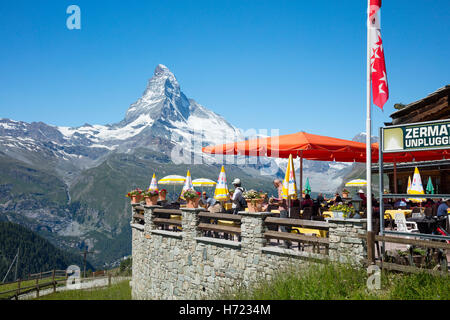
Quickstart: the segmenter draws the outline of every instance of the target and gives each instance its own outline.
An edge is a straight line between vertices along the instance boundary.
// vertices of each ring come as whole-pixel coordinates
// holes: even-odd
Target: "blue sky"
[[[157,64],[163,63],[173,71],[186,95],[223,116],[238,128],[279,128],[282,134],[303,131],[348,139],[365,130],[366,14],[366,1],[281,1],[200,1],[141,1],[59,0],[23,1],[0,1],[0,117],[26,121],[42,121],[53,125],[70,126],[115,123],[122,119],[128,107],[140,97]],[[394,102],[411,103],[449,83],[450,22],[450,2],[446,0],[421,1],[403,0],[384,0],[381,14],[382,34],[386,60],[390,97],[383,112],[374,106],[372,116],[374,130],[390,119]],[[81,7],[82,30],[66,29],[66,9],[71,3]]]

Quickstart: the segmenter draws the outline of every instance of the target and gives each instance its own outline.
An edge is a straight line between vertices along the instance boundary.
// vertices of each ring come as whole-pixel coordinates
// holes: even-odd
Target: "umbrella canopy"
[[[194,186],[209,187],[214,187],[217,183],[215,181],[208,179],[204,178],[200,178],[192,181],[192,183]]]
[[[213,154],[239,155],[256,156],[264,156],[282,158],[287,158],[291,155],[295,156],[299,156],[305,159],[325,161],[352,162],[366,162],[366,155],[365,157],[366,150],[365,143],[317,135],[304,132],[299,132],[293,134],[283,135],[275,137],[261,138],[226,144],[206,147],[202,148],[202,152]],[[372,157],[378,160],[378,149],[372,149]]]
[[[281,158],[288,158],[290,154],[311,160],[346,162],[366,162],[366,144],[364,143],[324,136],[317,135],[304,132],[299,132],[292,134],[247,140],[244,141],[206,147],[202,148],[203,152],[211,154],[239,155],[254,156],[263,156]],[[450,150],[425,150],[422,151],[384,153],[383,158],[383,162],[406,162],[431,160],[450,159]],[[379,147],[379,143],[373,143],[371,148],[372,158],[372,162],[377,162],[379,157],[378,151]]]
[[[186,178],[182,176],[176,175],[171,175],[167,176],[158,181],[158,184],[173,185],[181,185],[185,183]]]
[[[431,180],[431,177],[429,177],[428,182],[426,188],[426,193],[429,194],[434,194],[434,187]]]
[[[367,185],[367,181],[363,179],[355,179],[350,181],[345,184],[346,187],[350,187],[355,186],[355,187],[360,186],[365,186]]]
[[[283,199],[296,199],[297,197],[297,190],[295,178],[295,171],[293,163],[293,158],[290,154],[287,167],[285,177],[283,181],[282,194]]]
[[[191,176],[190,173],[190,172],[188,169],[187,174],[185,180],[185,182],[181,192],[180,198],[184,200],[185,200],[183,196],[184,192],[186,192],[188,190],[194,190],[194,189]]]
[[[310,194],[311,192],[311,187],[309,182],[309,178],[307,178],[305,188],[305,194]]]
[[[215,189],[214,198],[219,201],[226,201],[230,199],[229,194],[224,166],[222,165],[221,171],[219,175],[217,184]]]
[[[410,194],[411,184],[411,179],[409,175],[408,177],[408,181],[407,190],[407,194]]]
[[[156,177],[154,172],[149,188],[148,187],[148,191],[158,191],[158,189]]]
[[[424,191],[419,171],[417,167],[415,167],[415,169],[412,181],[408,194],[424,194]],[[415,202],[421,202],[427,200],[424,198],[409,198],[408,200]]]

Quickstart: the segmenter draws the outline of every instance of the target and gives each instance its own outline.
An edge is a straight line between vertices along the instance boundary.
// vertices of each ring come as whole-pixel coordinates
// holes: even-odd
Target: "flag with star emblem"
[[[383,106],[389,97],[389,93],[386,72],[384,53],[381,36],[379,10],[381,6],[381,0],[370,0],[368,24],[369,31],[370,59],[371,72],[372,92],[373,100],[374,104],[383,109]]]

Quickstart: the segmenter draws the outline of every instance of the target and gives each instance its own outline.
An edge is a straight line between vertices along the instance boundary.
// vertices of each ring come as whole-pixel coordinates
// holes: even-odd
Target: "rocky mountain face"
[[[129,254],[131,250],[129,220],[130,208],[125,193],[136,186],[144,188],[148,185],[152,174],[156,172],[159,178],[169,174],[184,175],[189,167],[193,178],[202,177],[216,180],[222,163],[212,156],[200,153],[203,146],[243,140],[243,133],[220,116],[184,95],[174,74],[166,66],[158,65],[142,96],[129,107],[123,120],[116,124],[104,125],[85,124],[77,128],[53,126],[40,122],[29,123],[7,119],[0,119],[0,219],[20,223],[39,233],[59,246],[77,251],[87,246],[95,252],[91,261],[98,267]],[[287,161],[283,159],[268,159],[244,165],[225,165],[229,179],[239,177],[246,182],[246,187],[262,189],[272,192],[271,182],[274,176],[283,177]],[[309,178],[314,191],[331,192],[342,182],[342,178],[351,168],[351,164],[331,163],[305,160],[304,165],[304,181]],[[261,174],[265,169],[270,175]]]

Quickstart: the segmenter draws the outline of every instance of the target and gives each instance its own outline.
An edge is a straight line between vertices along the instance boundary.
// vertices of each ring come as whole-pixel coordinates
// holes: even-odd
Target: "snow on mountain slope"
[[[160,64],[155,68],[153,76],[149,80],[142,96],[128,108],[124,119],[118,123],[106,125],[95,125],[85,124],[77,128],[47,125],[41,122],[29,123],[0,118],[0,150],[13,157],[29,163],[41,162],[50,164],[60,171],[78,169],[82,170],[96,165],[112,152],[130,153],[138,147],[149,148],[173,157],[174,150],[180,150],[189,156],[182,161],[191,161],[191,155],[197,156],[204,162],[211,163],[224,160],[223,158],[205,154],[200,151],[203,146],[245,140],[243,132],[232,125],[219,115],[184,95],[174,74],[165,66]],[[351,164],[304,160],[304,181],[308,177],[315,191],[334,191],[342,182],[342,177],[350,170]],[[247,165],[253,168],[264,169],[259,173],[281,176],[286,169],[287,159],[265,158],[258,161],[247,161]],[[227,163],[245,164],[241,157],[227,157]],[[365,138],[363,133],[354,137],[359,141]],[[298,173],[298,160],[295,164]]]

